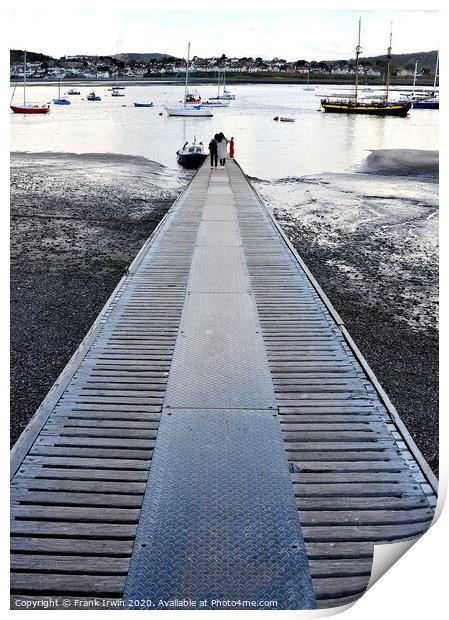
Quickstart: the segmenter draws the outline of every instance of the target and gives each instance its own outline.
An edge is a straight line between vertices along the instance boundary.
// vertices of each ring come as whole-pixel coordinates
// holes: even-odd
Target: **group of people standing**
[[[229,154],[232,159],[234,156],[234,139],[233,137],[229,140],[224,136],[223,131],[214,135],[209,144],[209,148],[211,165],[211,169],[218,166],[218,160],[220,163],[220,167],[224,168],[226,160],[227,154],[227,145],[229,144],[230,147]]]

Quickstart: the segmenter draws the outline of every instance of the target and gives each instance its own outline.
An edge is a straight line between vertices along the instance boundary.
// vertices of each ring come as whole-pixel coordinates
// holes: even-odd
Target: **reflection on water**
[[[166,102],[175,103],[182,97],[184,87],[165,84],[141,86],[127,86],[124,97],[112,98],[105,85],[94,90],[104,98],[99,102],[89,102],[84,99],[92,86],[80,87],[81,96],[71,96],[72,106],[53,106],[50,114],[34,116],[12,115],[11,149],[15,151],[96,152],[107,152],[143,156],[172,168],[177,168],[175,152],[184,142],[193,138],[206,143],[215,132],[223,131],[227,137],[234,136],[236,143],[236,157],[247,173],[262,178],[275,178],[325,172],[347,172],[364,160],[369,150],[399,148],[438,149],[438,112],[431,110],[412,110],[407,118],[385,118],[318,113],[320,95],[339,90],[336,86],[329,85],[318,87],[315,92],[304,91],[302,85],[237,85],[232,87],[238,98],[227,108],[215,109],[213,118],[177,118],[158,115]],[[31,86],[28,90],[29,98],[38,101],[50,101],[57,93],[57,84],[48,86]],[[204,99],[215,94],[215,86],[211,84],[198,87]],[[280,123],[272,120],[275,115],[294,116],[296,123]],[[134,108],[133,101],[154,101],[154,108]],[[22,97],[18,88],[15,98]]]

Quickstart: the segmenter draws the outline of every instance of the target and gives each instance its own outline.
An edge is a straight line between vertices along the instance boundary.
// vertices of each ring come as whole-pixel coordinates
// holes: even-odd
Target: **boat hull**
[[[200,167],[207,157],[207,154],[193,153],[191,154],[178,154],[177,159],[179,164],[188,169],[197,169]]]
[[[220,95],[222,96],[212,97],[211,96],[210,101],[231,101],[235,100],[236,96],[234,95]]]
[[[410,103],[389,104],[384,106],[368,105],[353,105],[341,103],[335,103],[321,102],[321,105],[325,112],[330,113],[357,114],[384,116],[406,116],[411,107]]]
[[[15,113],[32,114],[41,114],[48,113],[50,110],[49,106],[45,107],[28,107],[14,106],[10,105],[11,110]]]
[[[439,109],[439,101],[421,101],[419,102],[417,101],[412,104],[413,109]]]
[[[53,102],[54,105],[70,105],[71,103],[69,100],[65,99],[54,99]]]
[[[187,108],[168,108],[166,109],[168,116],[179,117],[211,117],[214,115],[210,109],[201,109],[191,108],[185,107]]]
[[[208,101],[201,104],[202,107],[209,107],[213,108],[222,107],[229,107],[229,101]]]
[[[134,102],[134,107],[145,107],[145,108],[149,107],[153,107],[153,103],[140,103]]]

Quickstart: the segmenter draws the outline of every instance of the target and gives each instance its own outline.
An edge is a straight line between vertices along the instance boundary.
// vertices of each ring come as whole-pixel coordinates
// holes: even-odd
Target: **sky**
[[[277,57],[289,60],[330,60],[352,57],[357,41],[358,17],[362,18],[362,53],[368,56],[383,54],[388,46],[390,23],[393,22],[393,53],[403,53],[438,49],[438,12],[409,10],[394,11],[378,10],[365,11],[261,10],[170,10],[158,11],[128,8],[129,2],[102,4],[77,2],[75,6],[61,2],[54,4],[48,1],[43,3],[14,4],[10,10],[9,20],[10,48],[41,52],[56,57],[79,54],[109,55],[127,52],[158,52],[185,58],[187,42],[191,40],[191,54],[203,57],[226,55],[270,58]]]

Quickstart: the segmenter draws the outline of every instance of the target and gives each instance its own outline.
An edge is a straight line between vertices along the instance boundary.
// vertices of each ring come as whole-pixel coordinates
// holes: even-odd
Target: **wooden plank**
[[[48,555],[14,553],[11,557],[11,569],[13,572],[18,571],[25,571],[29,572],[40,571],[47,573],[70,573],[74,580],[77,580],[78,575],[127,575],[129,564],[129,558],[105,557],[91,557],[71,555],[66,555],[60,556],[52,554],[50,559]],[[31,580],[34,580],[34,575],[30,575]]]
[[[111,576],[97,575],[93,579],[91,575],[83,575],[44,573],[32,573],[32,575],[25,573],[11,573],[11,591],[14,593],[29,592],[50,593],[73,593],[81,595],[86,594],[103,594],[120,596],[123,592],[126,576]]]
[[[19,477],[12,482],[12,490],[16,492],[37,490],[41,491],[46,490],[69,491],[74,492],[78,491],[83,493],[90,492],[120,494],[124,493],[129,494],[138,494],[142,495],[145,491],[146,486],[146,482],[118,481],[95,480],[51,479],[39,479],[27,477]]]
[[[428,507],[426,508],[411,510],[354,510],[327,510],[322,509],[315,511],[310,510],[301,512],[301,521],[304,526],[308,526],[355,525],[359,526],[370,525],[378,525],[382,526],[386,525],[403,523],[408,524],[416,523],[429,524],[433,517],[433,511]]]
[[[18,473],[26,473],[25,466],[29,464],[42,466],[49,469],[61,467],[72,468],[78,476],[79,471],[84,469],[93,468],[108,470],[125,471],[147,471],[149,468],[149,459],[143,459],[101,458],[97,457],[89,458],[83,458],[67,456],[37,455],[39,456],[27,456],[23,463],[22,467]]]
[[[116,507],[133,508],[140,508],[143,499],[141,495],[127,495],[123,494],[119,495],[107,494],[99,492],[90,493],[86,492],[82,493],[70,492],[50,492],[26,490],[18,490],[13,492],[11,501],[16,502],[39,505],[46,504],[66,505]]]
[[[74,549],[74,541],[69,538],[48,538],[14,537],[11,538],[11,551],[14,553],[18,552],[37,553],[45,553],[48,560],[50,554],[73,554],[75,550],[78,555],[83,556],[121,556],[126,557],[131,555],[134,541],[106,540],[76,539],[76,549]]]
[[[109,469],[84,469],[73,467],[60,468],[52,467],[43,467],[28,465],[23,465],[16,475],[14,481],[20,482],[22,478],[31,478],[35,480],[60,480],[64,479],[73,480],[88,480],[93,481],[98,480],[139,482],[146,483],[147,479],[147,472],[143,470]]]
[[[414,509],[419,509],[428,508],[429,504],[425,496],[419,495],[406,495],[401,497],[393,496],[367,496],[349,497],[345,495],[337,497],[332,496],[328,497],[319,496],[305,497],[296,497],[296,503],[301,514],[306,511],[311,510],[336,511],[353,509],[354,511],[361,510],[381,510],[402,511],[407,514]]]
[[[369,542],[359,542],[355,541],[345,542],[336,542],[332,541],[324,542],[310,542],[306,541],[306,550],[310,561],[315,560],[344,559],[353,559],[357,560],[361,558],[372,560],[374,544]]]
[[[369,580],[369,575],[362,575],[362,576],[322,578],[315,578],[313,583],[316,596],[318,600],[341,598],[350,596],[356,594],[363,594],[367,587]]]
[[[132,524],[102,523],[94,523],[52,522],[33,520],[17,520],[13,519],[11,522],[11,534],[23,536],[37,536],[68,537],[77,539],[81,538],[129,540],[134,540],[136,529],[136,525]]]
[[[358,559],[329,559],[325,562],[318,560],[310,560],[309,565],[312,578],[338,578],[356,576],[366,576],[370,577],[372,566],[372,558],[360,558]]]
[[[83,522],[90,523],[94,522],[119,524],[124,523],[132,524],[138,522],[140,512],[140,508],[135,509],[116,507],[115,503],[111,508],[95,505],[94,507],[88,506],[75,506],[71,505],[67,506],[49,505],[12,504],[11,509],[11,516],[16,519],[39,520],[51,522],[62,521],[79,523]]]
[[[342,541],[346,542],[351,541],[369,542],[378,543],[404,540],[416,537],[422,535],[428,528],[431,524],[427,522],[428,523],[406,524],[373,525],[359,526],[305,526],[303,529],[304,537],[307,542],[319,542],[330,541],[335,542]]]

